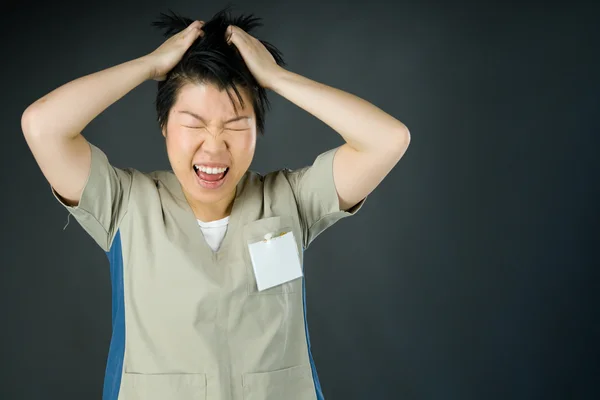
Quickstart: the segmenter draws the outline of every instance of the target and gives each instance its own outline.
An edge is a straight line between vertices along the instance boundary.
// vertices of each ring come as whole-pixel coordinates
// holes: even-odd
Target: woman
[[[109,256],[113,289],[113,330],[104,385],[103,399],[321,399],[322,395],[312,359],[306,324],[302,268],[303,252],[316,236],[340,219],[354,214],[407,150],[410,136],[405,125],[362,99],[285,70],[278,49],[249,35],[259,20],[250,16],[232,18],[226,9],[206,23],[165,14],[155,25],[166,29],[167,40],[150,54],[67,83],[33,103],[23,114],[22,127],[28,145],[57,198]],[[144,81],[153,79],[159,81],[157,104],[158,117],[172,170],[149,173],[113,167],[103,152],[86,141],[80,132],[101,112]],[[317,117],[341,135],[346,143],[319,155],[311,166],[293,171],[284,169],[263,175],[248,170],[254,154],[257,133],[263,133],[268,88]]]

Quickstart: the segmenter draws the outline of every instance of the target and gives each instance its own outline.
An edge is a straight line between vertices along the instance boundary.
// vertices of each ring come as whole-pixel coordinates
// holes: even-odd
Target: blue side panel
[[[310,340],[308,327],[306,313],[307,315],[306,308],[306,295],[305,280],[306,279],[302,278],[303,282],[303,301],[304,315],[307,344],[312,371],[313,380],[315,385],[315,389],[317,397],[317,400],[324,400],[324,398],[318,376],[311,350]]]
[[[117,400],[119,395],[125,346],[125,321],[124,298],[123,269],[122,243],[119,230],[115,237],[110,250],[107,254],[110,264],[112,288],[112,334],[111,341],[106,368],[102,400]]]

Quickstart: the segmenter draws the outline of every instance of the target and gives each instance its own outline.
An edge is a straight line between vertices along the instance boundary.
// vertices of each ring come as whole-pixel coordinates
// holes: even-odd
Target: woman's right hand
[[[201,30],[204,23],[203,21],[194,21],[185,29],[169,38],[158,48],[144,57],[150,64],[150,78],[157,81],[161,81],[166,79],[166,75],[181,59],[183,55],[196,39],[205,33]]]

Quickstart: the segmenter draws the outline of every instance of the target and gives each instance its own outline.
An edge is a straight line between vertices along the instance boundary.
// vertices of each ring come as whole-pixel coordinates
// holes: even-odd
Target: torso
[[[293,196],[285,196],[285,187],[266,188],[260,177],[249,173],[242,181],[219,248],[215,251],[205,239],[191,210],[185,201],[173,173],[160,173],[151,178],[134,179],[128,213],[124,217],[111,251],[118,245],[122,250],[122,260],[125,332],[125,346],[119,400],[129,400],[140,387],[155,388],[143,399],[166,399],[188,399],[182,393],[198,393],[198,386],[206,385],[206,399],[265,399],[274,384],[283,385],[294,399],[316,399],[305,326],[302,277],[259,293],[257,289],[245,239],[253,235],[267,233],[284,226],[292,226],[298,241],[298,252],[302,258],[301,230]],[[273,186],[286,184],[284,179],[267,183]],[[265,190],[279,192],[278,196],[265,195]]]

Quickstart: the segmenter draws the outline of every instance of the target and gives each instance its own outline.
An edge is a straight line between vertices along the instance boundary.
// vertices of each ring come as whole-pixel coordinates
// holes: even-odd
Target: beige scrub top
[[[342,218],[353,215],[363,206],[364,200],[348,211],[341,211],[333,178],[333,160],[336,148],[321,154],[311,166],[296,170],[281,170],[262,175],[249,170],[238,183],[226,237],[218,251],[213,251],[206,242],[195,217],[184,196],[180,183],[172,171],[145,173],[132,169],[120,169],[112,166],[104,153],[91,144],[92,153],[90,174],[77,207],[67,207],[54,190],[54,195],[107,254],[110,261],[112,289],[112,335],[107,362],[103,393],[103,400],[311,400],[323,398],[311,352],[306,317],[304,277],[258,292],[247,243],[249,238],[259,237],[285,227],[292,227],[301,263],[303,252],[319,234]]]

